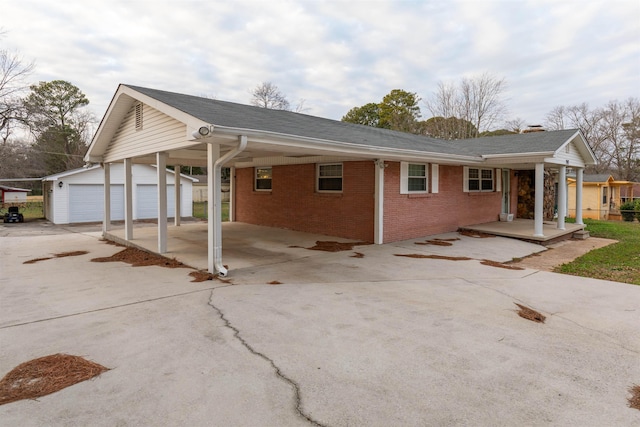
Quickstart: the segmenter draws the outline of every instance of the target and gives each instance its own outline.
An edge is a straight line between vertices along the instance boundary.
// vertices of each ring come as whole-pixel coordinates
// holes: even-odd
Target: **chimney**
[[[541,125],[530,125],[525,129],[520,132],[522,133],[526,133],[543,132],[547,130]]]

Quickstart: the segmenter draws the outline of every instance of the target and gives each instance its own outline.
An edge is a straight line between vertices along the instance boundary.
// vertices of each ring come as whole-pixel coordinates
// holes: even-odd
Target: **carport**
[[[445,197],[477,191],[489,191],[498,196],[501,190],[506,196],[506,213],[510,211],[507,185],[501,185],[501,175],[512,181],[514,167],[535,168],[535,187],[543,190],[536,193],[533,232],[538,237],[544,235],[542,211],[544,190],[543,175],[546,167],[557,171],[561,182],[566,181],[566,168],[573,167],[580,182],[585,165],[595,161],[593,154],[578,130],[551,132],[546,135],[517,135],[494,144],[493,138],[457,144],[417,135],[351,124],[283,111],[277,111],[127,85],[120,85],[90,145],[84,161],[100,164],[104,172],[104,206],[111,206],[111,164],[122,163],[124,172],[124,226],[122,239],[128,243],[134,240],[131,173],[133,164],[155,164],[158,171],[174,165],[177,175],[181,166],[205,166],[208,170],[207,270],[225,276],[228,272],[222,261],[221,167],[230,167],[232,176],[229,219],[235,221],[236,191],[234,177],[237,170],[246,172],[250,168],[315,165],[317,177],[320,165],[362,162],[366,167],[367,191],[367,226],[374,244],[405,239],[406,235],[398,233],[389,240],[385,238],[386,227],[395,221],[393,214],[385,216],[385,202],[390,192],[385,192],[385,182],[393,183],[392,191],[405,197],[408,163],[421,165],[425,192],[414,200]],[[169,246],[167,175],[160,172],[157,177],[157,252],[163,254],[174,252]],[[493,220],[494,211],[481,213],[482,197],[469,197],[465,221],[479,223]],[[556,228],[565,231],[566,185],[559,185],[558,220]],[[478,175],[474,189],[467,185],[469,168],[486,179],[485,172],[489,173],[490,186],[485,188]],[[438,210],[433,217],[443,218],[439,231],[450,231],[457,228],[443,223],[452,210]],[[102,233],[109,235],[112,225],[111,211],[106,208]],[[174,226],[180,227],[181,209],[176,203]],[[456,174],[456,191],[444,178]],[[581,213],[581,197],[576,197],[576,212]],[[326,200],[336,200],[337,194],[324,194]],[[497,202],[495,217],[500,211],[499,197],[491,197]],[[175,186],[175,201],[180,199],[179,186]],[[439,192],[439,186],[447,187],[447,196]],[[328,227],[320,232],[335,236]],[[419,215],[420,209],[414,207],[413,216]],[[402,181],[393,181],[395,172]],[[577,224],[582,225],[581,217],[576,217]],[[415,229],[408,222],[405,229]],[[291,180],[292,188],[298,183]]]
[[[223,222],[221,226],[225,268],[231,270],[276,264],[319,254],[319,251],[310,251],[306,249],[314,246],[317,241],[331,241],[346,242],[350,240],[335,237],[235,222]],[[182,223],[179,227],[167,226],[167,245],[169,249],[163,256],[174,258],[183,263],[199,270],[207,270],[208,264],[207,248],[208,226],[207,222],[197,222]],[[150,252],[156,252],[157,238],[157,228],[148,224],[136,228],[136,238],[130,242],[125,239],[125,230],[123,226],[115,226],[104,236],[109,240],[128,246],[137,248]]]

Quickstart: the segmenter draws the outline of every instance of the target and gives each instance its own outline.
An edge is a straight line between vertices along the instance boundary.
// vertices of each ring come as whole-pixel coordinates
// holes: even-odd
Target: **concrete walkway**
[[[387,245],[356,246],[352,251],[329,253],[290,247],[290,236],[277,232],[268,248],[253,248],[287,255],[231,269],[228,281],[190,282],[189,269],[171,269],[89,261],[122,250],[101,241],[99,232],[82,232],[70,234],[0,237],[0,375],[31,359],[59,352],[80,355],[112,369],[98,377],[33,401],[20,401],[0,406],[2,425],[38,426],[43,425],[287,426],[308,425],[345,426],[502,425],[625,426],[640,425],[640,411],[627,408],[628,388],[640,381],[640,287],[528,270],[511,270],[480,264],[480,259],[504,261],[542,247],[502,238],[475,239],[448,233],[451,246],[418,245],[431,237]],[[532,307],[548,317],[544,325],[517,316],[515,302]],[[55,258],[26,265],[24,261],[69,251],[89,251],[85,256]],[[395,256],[405,254],[473,258],[465,261]],[[316,237],[308,236],[297,241],[305,247]]]

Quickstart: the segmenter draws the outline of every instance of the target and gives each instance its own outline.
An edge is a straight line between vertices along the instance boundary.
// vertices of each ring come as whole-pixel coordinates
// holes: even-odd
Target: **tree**
[[[506,105],[502,97],[507,85],[504,78],[498,78],[488,73],[484,73],[478,76],[462,79],[459,84],[440,82],[436,90],[430,99],[426,101],[426,105],[433,117],[456,118],[461,119],[472,124],[475,131],[466,137],[471,138],[479,137],[482,132],[489,131],[497,123],[502,120],[506,112]],[[461,130],[447,129],[444,134],[460,134]]]
[[[384,96],[382,102],[378,103],[368,103],[360,107],[355,107],[350,110],[340,119],[345,122],[360,124],[376,127],[415,133],[420,133],[420,127],[417,119],[420,117],[420,110],[418,105],[419,99],[416,93],[412,93],[399,89],[394,89],[388,94]]]
[[[432,117],[427,120],[422,122],[422,127],[421,134],[435,138],[449,140],[453,140],[469,138],[473,135],[477,134],[477,130],[473,124],[466,120],[457,118],[452,116],[448,118],[440,117]]]
[[[17,126],[15,122],[20,120],[23,116],[21,106],[21,100],[20,95],[27,87],[25,80],[32,72],[35,66],[33,62],[25,63],[17,53],[12,53],[5,49],[0,49],[0,138],[2,138],[2,144],[6,144],[13,130]]]
[[[48,82],[41,82],[30,87],[31,92],[26,98],[23,103],[27,116],[26,120],[32,133],[35,137],[34,149],[42,153],[47,175],[82,166],[83,162],[82,158],[90,135],[90,126],[94,121],[93,116],[81,109],[90,103],[80,89],[68,82],[59,80]]]
[[[598,161],[597,165],[589,167],[587,171],[593,173],[613,173],[618,178],[631,181],[640,180],[640,101],[636,98],[630,98],[624,102],[610,101],[605,107],[592,109],[585,103],[566,107],[562,106],[555,107],[546,117],[546,125],[548,129],[553,130],[576,128],[581,131],[594,153]]]
[[[514,118],[516,119],[507,120],[504,125],[505,125],[506,129],[512,131],[513,133],[518,134],[522,132],[525,128],[525,121],[522,119],[518,117]]]
[[[409,92],[399,89],[394,89],[388,94],[384,96],[382,101],[379,105],[379,112],[380,118],[378,126],[384,128],[407,132],[416,132],[416,124],[421,114],[418,104],[419,98],[416,93]]]
[[[355,107],[348,111],[341,119],[344,122],[359,124],[375,127],[379,127],[380,119],[380,109],[379,104],[373,103],[369,103],[359,107]]]
[[[610,134],[610,140],[613,150],[613,162],[615,165],[620,179],[631,181],[640,181],[640,101],[636,98],[630,98],[621,104],[616,101],[611,101],[604,110],[603,115],[603,120],[607,129]]]
[[[253,90],[251,104],[258,107],[279,110],[290,110],[290,104],[286,97],[279,89],[276,85],[270,82],[264,82],[260,84]]]

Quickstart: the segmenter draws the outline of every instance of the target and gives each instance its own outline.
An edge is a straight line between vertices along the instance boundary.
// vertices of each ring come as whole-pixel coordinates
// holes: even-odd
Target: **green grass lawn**
[[[557,267],[555,271],[562,273],[586,277],[615,281],[640,285],[640,224],[637,222],[607,221],[585,220],[586,228],[592,237],[614,239],[619,242],[602,248],[594,250],[576,259],[570,263]]]
[[[207,202],[193,202],[193,217],[197,218],[206,219],[207,217]],[[229,217],[229,202],[222,202],[222,221],[228,221]]]

